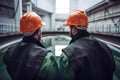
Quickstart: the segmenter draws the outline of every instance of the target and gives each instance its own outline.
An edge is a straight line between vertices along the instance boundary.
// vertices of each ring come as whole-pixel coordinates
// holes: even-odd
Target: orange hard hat
[[[34,12],[27,12],[21,17],[20,22],[20,32],[25,33],[31,32],[43,26],[44,24],[41,19],[39,15]]]
[[[80,10],[77,10],[75,11],[69,15],[69,16],[65,25],[66,26],[72,26],[70,25],[78,26],[87,27],[88,25],[88,17],[85,12]]]

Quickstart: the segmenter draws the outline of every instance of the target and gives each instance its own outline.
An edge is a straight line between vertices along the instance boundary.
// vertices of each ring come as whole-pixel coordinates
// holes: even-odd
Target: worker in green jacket
[[[58,73],[58,69],[56,60],[54,54],[52,54],[52,52],[46,49],[45,48],[40,42],[41,36],[41,28],[44,24],[41,20],[40,16],[35,13],[36,12],[27,12],[21,17],[20,22],[20,32],[23,33],[23,37],[22,41],[15,45],[9,48],[8,49],[5,53],[4,58],[3,56],[3,61],[7,68],[7,70],[9,74],[12,79],[13,80],[58,80],[57,73]],[[4,80],[6,79],[1,79]]]
[[[113,73],[115,69],[115,64],[113,56],[111,51],[108,47],[108,46],[103,43],[102,42],[95,39],[94,37],[90,36],[90,35],[87,31],[88,22],[88,18],[84,11],[78,10],[77,10],[70,14],[65,25],[65,26],[69,26],[70,30],[70,34],[72,39],[67,47],[62,50],[62,53],[60,57],[59,64],[60,65],[59,70],[59,78],[61,78],[61,80],[112,80],[113,78]]]

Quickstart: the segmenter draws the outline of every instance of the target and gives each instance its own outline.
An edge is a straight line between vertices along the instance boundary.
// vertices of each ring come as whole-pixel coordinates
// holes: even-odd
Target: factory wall
[[[36,6],[41,9],[49,12],[53,13],[55,9],[55,0],[31,0],[35,5]]]
[[[110,6],[96,12],[96,11],[92,13],[89,14],[89,12],[87,13],[89,18],[89,22],[88,31],[93,32],[110,32],[108,33],[112,32],[116,33],[120,32],[120,4],[114,4]],[[99,9],[97,8],[92,11]],[[104,7],[103,5],[102,7]]]

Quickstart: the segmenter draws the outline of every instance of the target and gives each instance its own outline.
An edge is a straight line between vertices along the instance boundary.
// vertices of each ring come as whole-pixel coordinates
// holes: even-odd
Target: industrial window
[[[56,0],[56,13],[61,14],[65,14],[69,13],[69,8],[70,0]]]
[[[56,45],[55,48],[55,54],[56,56],[60,56],[62,53],[62,49],[68,46],[66,45]]]

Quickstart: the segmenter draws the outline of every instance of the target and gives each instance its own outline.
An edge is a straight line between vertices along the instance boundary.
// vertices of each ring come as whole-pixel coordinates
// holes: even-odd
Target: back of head
[[[24,34],[31,33],[43,26],[44,24],[41,19],[39,15],[34,12],[27,12],[21,17],[20,22],[20,32]]]
[[[77,27],[81,29],[87,29],[88,23],[88,17],[85,12],[80,10],[75,10],[77,11],[72,12],[69,16],[65,25],[66,26],[73,26]]]

